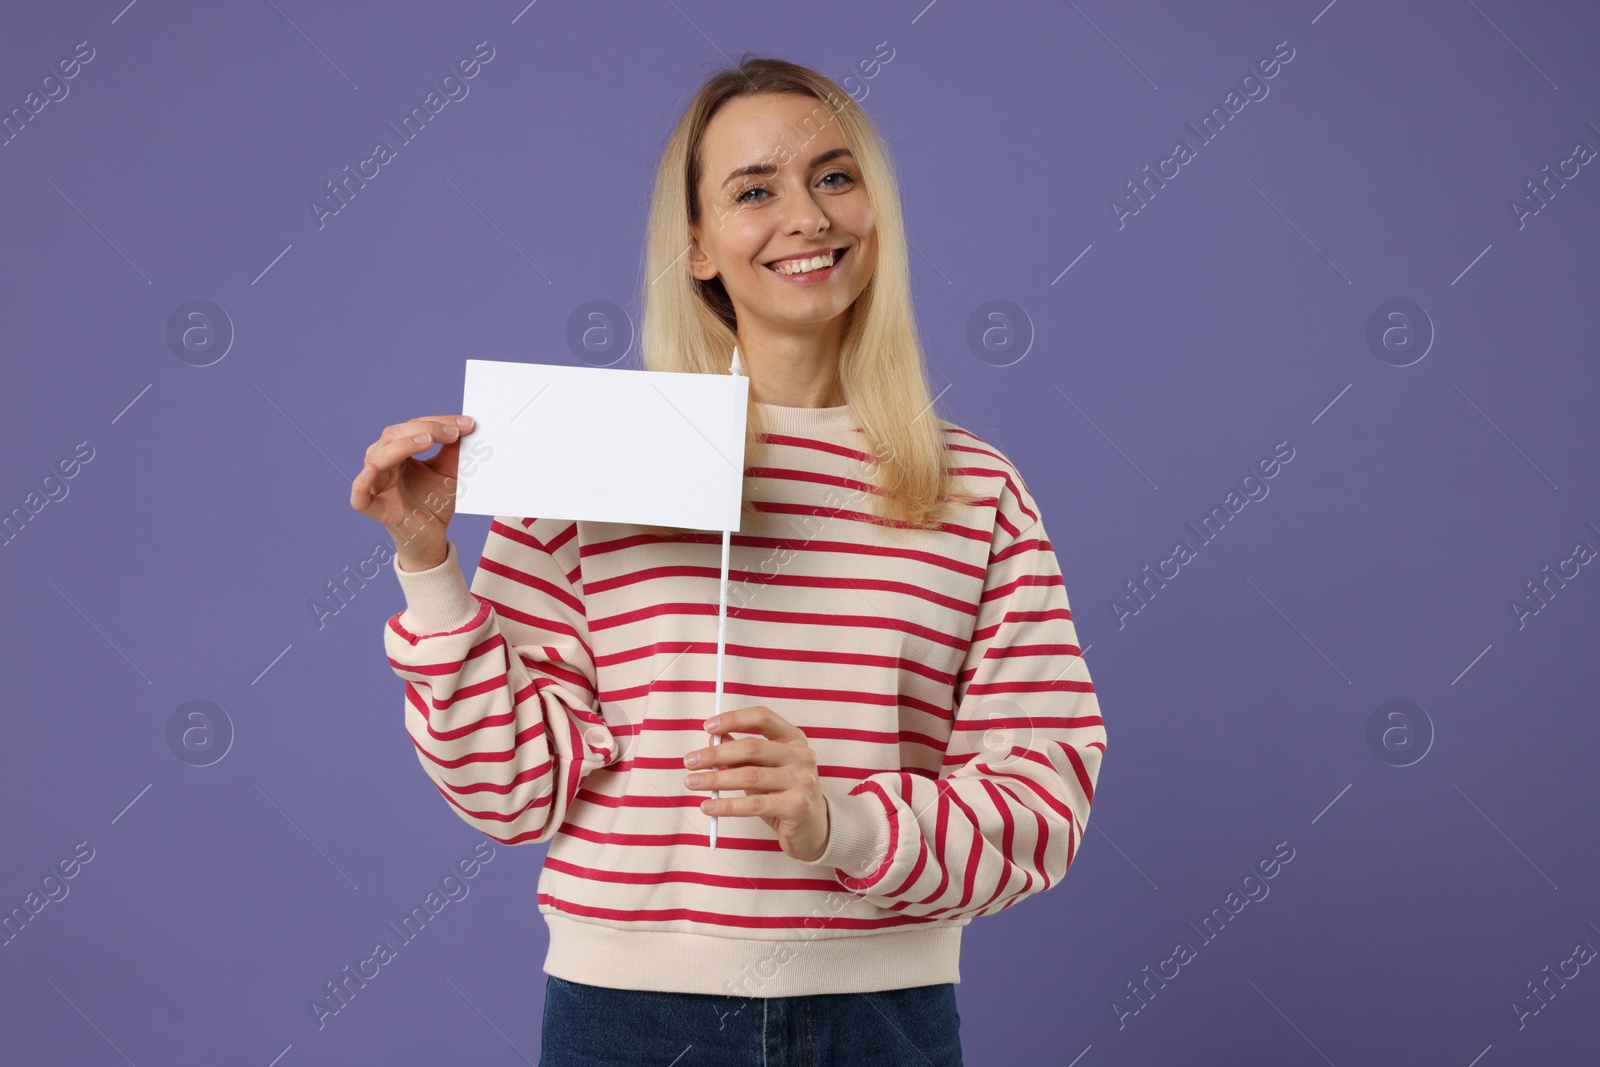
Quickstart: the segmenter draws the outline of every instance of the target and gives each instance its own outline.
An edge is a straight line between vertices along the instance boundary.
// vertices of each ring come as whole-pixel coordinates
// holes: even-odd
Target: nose
[[[826,231],[829,226],[829,221],[820,204],[809,194],[789,199],[789,203],[793,206],[792,215],[789,221],[789,233],[812,240]]]

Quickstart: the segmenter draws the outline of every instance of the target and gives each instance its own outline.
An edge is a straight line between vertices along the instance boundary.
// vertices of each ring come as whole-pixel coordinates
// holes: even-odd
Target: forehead
[[[848,146],[834,111],[824,101],[808,95],[784,93],[741,97],[728,101],[708,123],[702,148],[706,162],[707,177],[714,186],[721,183],[733,168],[756,163],[786,164],[795,159],[807,159],[831,148]]]

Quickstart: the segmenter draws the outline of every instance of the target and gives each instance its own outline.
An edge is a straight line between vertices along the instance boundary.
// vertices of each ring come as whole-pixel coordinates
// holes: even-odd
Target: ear
[[[691,227],[688,249],[686,255],[691,275],[700,281],[708,281],[718,276],[718,270],[701,245],[697,235],[698,224]]]

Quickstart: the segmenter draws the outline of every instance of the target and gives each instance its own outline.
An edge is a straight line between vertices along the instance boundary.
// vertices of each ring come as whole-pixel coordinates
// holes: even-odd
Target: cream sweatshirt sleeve
[[[549,546],[570,522],[496,517],[470,588],[462,575],[453,541],[441,565],[419,573],[395,569],[408,606],[385,624],[384,643],[390,665],[404,682],[404,722],[423,768],[459,817],[491,838],[506,844],[539,843],[553,837],[585,777],[617,758],[620,747],[599,713],[597,684],[583,600]]]
[[[955,688],[955,709],[942,772],[937,779],[906,771],[873,773],[844,794],[828,794],[830,833],[826,851],[812,864],[832,868],[840,884],[884,908],[910,915],[954,918],[995,912],[1058,882],[1074,857],[1086,826],[1105,747],[1105,732],[1096,695],[1082,657],[1059,565],[1034,501],[1019,481],[1016,493],[1002,494],[976,625]]]

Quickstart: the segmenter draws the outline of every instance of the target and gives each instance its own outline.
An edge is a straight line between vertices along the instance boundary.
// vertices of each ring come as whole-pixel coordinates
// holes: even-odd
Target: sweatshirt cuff
[[[824,794],[828,806],[829,838],[824,852],[816,860],[811,861],[813,865],[836,868],[851,879],[869,879],[887,868],[888,855],[889,825],[882,801],[876,794],[869,790],[856,794]]]
[[[407,571],[399,568],[397,555],[393,567],[408,606],[399,617],[400,626],[416,634],[434,634],[456,629],[467,623],[478,613],[480,605],[471,592],[459,565],[454,541],[447,541],[447,556],[442,563],[431,569],[420,571]]]

